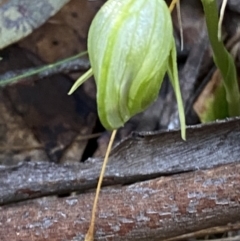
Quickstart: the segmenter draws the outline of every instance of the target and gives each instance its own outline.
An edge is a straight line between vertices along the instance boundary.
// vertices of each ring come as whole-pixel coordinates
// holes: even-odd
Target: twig
[[[240,235],[237,236],[225,238],[215,239],[211,239],[211,241],[239,241],[240,239]],[[205,240],[197,240],[200,241],[207,241]]]
[[[175,237],[165,240],[163,241],[174,241],[183,240],[187,240],[191,238],[194,238],[201,237],[209,235],[214,234],[224,233],[230,231],[236,231],[240,230],[240,223],[234,223],[232,224],[228,224],[224,226],[214,227],[209,228],[198,231],[191,233],[186,234]]]

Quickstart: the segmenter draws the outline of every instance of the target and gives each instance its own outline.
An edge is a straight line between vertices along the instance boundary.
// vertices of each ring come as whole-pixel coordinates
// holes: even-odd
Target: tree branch
[[[99,203],[99,210],[96,221],[96,231],[95,240],[109,240],[122,241],[120,240],[142,241],[147,240],[152,241],[164,239],[190,232],[221,225],[225,225],[230,222],[235,222],[240,221],[240,163],[236,164],[231,164],[204,171],[199,171],[158,178],[149,181],[137,183],[129,186],[110,188],[104,189],[101,195]],[[2,241],[26,240],[37,241],[49,240],[54,241],[64,240],[71,241],[75,240],[79,241],[83,239],[89,225],[91,207],[95,193],[87,193],[68,198],[43,199],[20,203],[14,206],[5,206],[1,207],[0,224],[0,235]]]
[[[187,141],[185,142],[181,139],[179,131],[174,131],[162,133],[136,133],[118,145],[112,152],[104,179],[104,185],[112,185],[132,183],[142,180],[148,180],[152,178],[179,173],[192,171],[200,169],[207,169],[224,164],[235,163],[239,160],[240,152],[240,119],[236,118],[228,121],[223,121],[201,126],[187,127]],[[84,163],[59,165],[52,163],[40,162],[22,163],[17,166],[0,169],[0,204],[6,204],[12,202],[49,195],[65,193],[69,193],[75,191],[84,191],[96,186],[102,163],[102,159],[91,159]]]

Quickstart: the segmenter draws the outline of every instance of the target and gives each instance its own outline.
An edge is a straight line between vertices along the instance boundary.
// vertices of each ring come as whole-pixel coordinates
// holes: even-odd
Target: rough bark
[[[223,121],[201,126],[187,127],[187,142],[181,140],[180,131],[174,131],[163,133],[142,133],[134,134],[118,145],[112,152],[108,165],[104,180],[104,185],[112,185],[132,183],[141,180],[148,180],[152,178],[179,173],[212,168],[220,165],[238,162],[240,154],[240,119],[236,118],[227,121]],[[83,191],[95,187],[98,179],[100,170],[102,163],[102,159],[90,159],[86,163],[59,165],[52,163],[40,162],[34,163],[22,163],[17,166],[0,169],[0,204],[6,204],[11,202],[55,194],[66,193],[74,191]]]
[[[99,210],[97,215],[95,240],[132,240],[147,240],[151,241],[160,240],[206,228],[224,225],[230,222],[240,221],[240,163],[236,164],[230,164],[203,171],[198,171],[162,177],[143,182],[133,184],[128,186],[105,188],[101,195],[99,203]],[[91,208],[94,196],[94,192],[67,198],[45,199],[41,199],[17,204],[10,206],[3,206],[0,210],[0,236],[2,241],[24,241],[28,240],[35,241],[41,241],[45,240],[58,241],[83,240],[89,224]]]

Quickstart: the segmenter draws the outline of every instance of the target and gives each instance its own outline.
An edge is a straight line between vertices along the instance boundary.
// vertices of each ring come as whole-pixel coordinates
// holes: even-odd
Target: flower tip
[[[71,88],[67,94],[70,95],[75,91]]]

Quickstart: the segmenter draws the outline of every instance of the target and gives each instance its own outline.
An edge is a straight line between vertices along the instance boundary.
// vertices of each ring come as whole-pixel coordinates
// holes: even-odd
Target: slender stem
[[[180,2],[179,0],[176,5],[177,13],[178,22],[179,26],[180,35],[181,45],[181,51],[183,51],[184,47],[184,43],[183,28],[181,15],[181,11]]]
[[[218,24],[218,39],[221,40],[222,36],[222,24],[223,20],[226,7],[227,3],[228,0],[223,0],[220,12],[220,16]]]
[[[223,80],[223,84],[225,88],[226,92],[226,99],[228,103],[228,108],[229,116],[240,116],[240,99],[239,90],[235,65],[232,56],[228,52],[225,47],[222,41],[218,39],[218,10],[217,5],[215,0],[202,0],[203,5],[205,14],[209,37],[211,44],[213,52],[215,64],[219,69],[221,73]]]
[[[55,63],[46,65],[38,68],[33,69],[33,70],[26,73],[21,74],[11,78],[9,78],[5,80],[0,80],[0,87],[3,87],[7,85],[13,84],[24,78],[32,76],[45,71],[51,69],[55,68],[65,63],[70,62],[87,54],[87,51],[85,51],[73,56],[62,60]]]
[[[109,155],[112,148],[113,143],[117,132],[117,130],[113,130],[108,146],[105,157],[103,163],[97,187],[94,202],[92,212],[91,220],[89,228],[85,238],[85,241],[93,241],[94,239],[94,230],[96,213],[98,200],[99,195],[103,179],[103,178],[108,160],[109,159]]]
[[[170,6],[169,7],[169,11],[172,12],[175,6],[180,0],[172,0]]]

